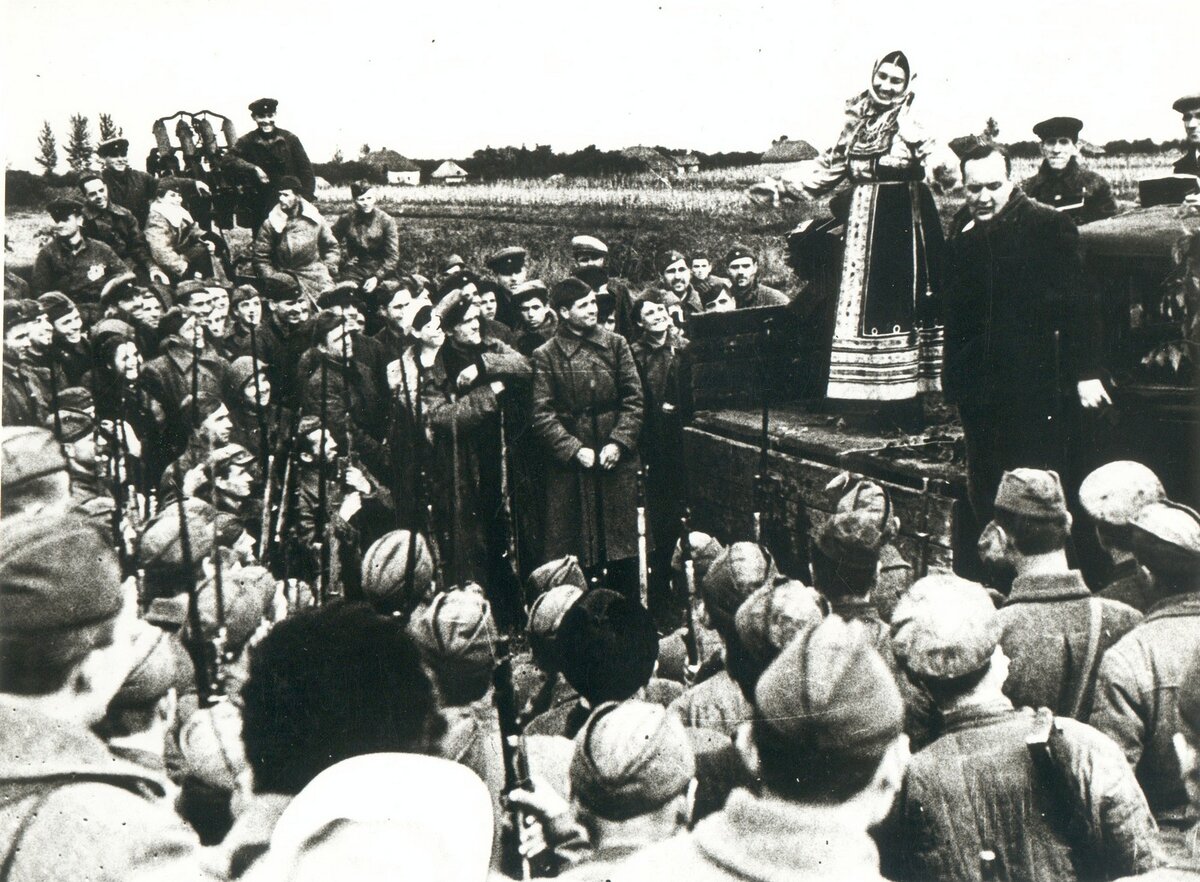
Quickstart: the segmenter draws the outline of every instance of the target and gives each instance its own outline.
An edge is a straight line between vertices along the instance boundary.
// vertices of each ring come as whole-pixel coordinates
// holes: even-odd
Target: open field
[[[379,187],[382,207],[397,218],[401,228],[401,264],[428,275],[435,275],[441,258],[455,251],[473,265],[481,265],[487,254],[505,245],[520,244],[531,251],[533,274],[552,281],[568,273],[570,237],[583,232],[598,235],[611,245],[611,270],[637,283],[646,283],[654,277],[653,256],[668,247],[690,252],[705,248],[716,259],[737,239],[759,250],[762,281],[786,289],[794,281],[785,261],[783,235],[802,219],[825,212],[824,200],[773,207],[754,206],[743,194],[746,186],[787,169],[779,165],[761,165],[702,172],[669,182],[651,175],[599,179],[521,180],[451,186]],[[1171,155],[1134,156],[1095,159],[1087,164],[1109,178],[1119,199],[1134,200],[1137,180],[1170,172]],[[48,227],[48,217],[39,213],[19,212],[7,215],[5,231],[11,250],[6,256],[14,267],[28,266],[36,255],[38,230]],[[318,192],[320,210],[331,218],[350,208],[349,187],[332,187]],[[938,197],[943,218],[948,218],[963,202],[960,192]],[[1037,160],[1014,160],[1014,177],[1020,180],[1036,171]],[[229,235],[236,254],[245,253],[250,231],[236,230]]]

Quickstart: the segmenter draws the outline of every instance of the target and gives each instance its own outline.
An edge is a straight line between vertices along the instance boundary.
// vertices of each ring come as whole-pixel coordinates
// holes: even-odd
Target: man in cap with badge
[[[1032,129],[1039,140],[1043,161],[1037,173],[1022,182],[1021,187],[1029,197],[1068,215],[1079,225],[1113,216],[1119,211],[1109,183],[1102,175],[1080,166],[1079,134],[1084,123],[1071,117],[1055,117],[1039,122]]]
[[[291,132],[276,126],[276,113],[279,101],[272,98],[260,98],[250,103],[248,108],[257,128],[239,138],[231,151],[235,157],[252,165],[260,186],[252,229],[260,225],[274,206],[276,193],[285,177],[295,178],[295,194],[312,200],[315,193],[315,176],[308,156],[298,137]]]
[[[128,140],[123,137],[115,137],[100,142],[96,150],[97,156],[103,160],[104,168],[101,174],[110,199],[116,205],[128,210],[140,226],[144,226],[147,220],[150,204],[155,197],[155,179],[145,172],[130,168],[128,160]]]
[[[137,662],[134,634],[136,611],[132,595],[122,587],[118,561],[101,534],[79,519],[59,516],[4,518],[0,527],[0,757],[0,852],[6,855],[4,870],[9,879],[128,879],[146,872],[177,879],[208,879],[199,862],[199,843],[171,808],[166,777],[114,756],[92,730]]]
[[[1143,464],[1133,461],[1121,460],[1108,463],[1094,470],[1081,483],[1079,493],[1080,506],[1093,522],[1098,543],[1111,563],[1099,596],[1124,603],[1144,614],[1163,596],[1157,592],[1145,569],[1137,561],[1133,552],[1131,522],[1146,505],[1166,501],[1165,489],[1156,474]]]
[[[512,300],[513,292],[527,281],[529,272],[528,253],[525,248],[518,246],[509,246],[500,249],[486,259],[486,267],[493,272],[502,289],[496,293],[497,299],[496,319],[516,330],[520,322]]]
[[[1164,500],[1144,506],[1130,523],[1135,556],[1140,564],[1148,569],[1156,589],[1164,598],[1150,608],[1144,620],[1106,652],[1101,663],[1091,723],[1118,743],[1136,774],[1160,826],[1180,829],[1186,825],[1188,801],[1171,737],[1179,730],[1179,696],[1189,664],[1200,654],[1200,514],[1185,506]]]
[[[693,830],[644,849],[610,870],[612,880],[672,879],[711,880],[837,879],[880,880],[878,851],[868,831],[888,814],[903,780],[909,750],[902,732],[903,706],[890,673],[859,627],[833,617],[799,633],[761,675],[755,688],[753,721],[739,731],[735,746],[756,787],[733,790],[722,809],[696,824]]]
[[[703,312],[703,304],[699,294],[692,285],[692,273],[686,256],[678,250],[670,249],[659,254],[656,259],[655,266],[659,273],[663,286],[677,297],[682,305],[685,315],[691,315]]]
[[[449,580],[461,586],[468,580],[485,585],[500,628],[506,631],[518,625],[522,616],[519,583],[515,582],[512,566],[518,562],[506,560],[508,525],[505,521],[503,493],[501,431],[503,426],[510,445],[518,429],[511,418],[514,402],[527,391],[531,370],[528,359],[504,343],[482,336],[478,308],[467,295],[457,294],[443,303],[442,324],[448,334],[420,391],[425,420],[433,435],[434,452],[433,473],[435,513],[443,535],[450,537],[446,565]]]
[[[84,204],[73,197],[52,200],[47,209],[54,222],[54,236],[39,252],[34,263],[31,286],[34,293],[39,294],[49,291],[59,291],[68,295],[77,303],[98,303],[108,282],[127,274],[132,275],[131,268],[106,243],[85,237],[82,231],[85,214]]]
[[[351,195],[354,207],[340,217],[333,225],[333,234],[341,245],[343,256],[339,279],[353,281],[359,285],[364,294],[370,295],[380,283],[394,275],[399,259],[399,237],[396,222],[387,212],[377,207],[377,191],[373,184],[364,180],[351,183]]]
[[[1180,97],[1171,105],[1175,111],[1181,114],[1185,133],[1185,155],[1173,165],[1174,174],[1187,174],[1200,176],[1200,93]],[[1194,194],[1185,201],[1189,203],[1200,203],[1200,194]]]
[[[1122,602],[1094,597],[1080,572],[1069,566],[1066,550],[1072,523],[1059,476],[1053,472],[1031,469],[1016,469],[1004,473],[995,501],[993,519],[983,531],[1017,575],[997,617],[1002,630],[1000,644],[1011,663],[1004,691],[1017,706],[1048,707],[1056,714],[1086,721],[1092,705],[1097,670],[1104,653],[1136,625],[1142,615]]]
[[[1130,767],[1110,740],[1088,725],[1044,709],[1016,708],[1003,691],[1010,664],[1000,644],[1002,624],[984,587],[949,574],[937,574],[919,580],[897,605],[891,626],[896,652],[906,670],[929,690],[941,713],[942,735],[911,757],[894,829],[886,830],[884,864],[891,878],[909,880],[1002,878],[1011,879],[1075,879],[1143,872],[1155,866],[1156,828]],[[1084,830],[1068,822],[1082,812]]]
[[[786,294],[763,284],[758,281],[759,268],[756,253],[748,246],[741,243],[734,243],[725,256],[724,264],[732,283],[732,295],[738,309],[771,306],[787,305],[790,301]]]
[[[587,571],[596,572],[607,567],[614,587],[635,594],[637,564],[636,485],[639,462],[637,444],[643,421],[643,392],[633,355],[625,338],[597,327],[598,311],[595,293],[584,281],[571,277],[555,284],[550,297],[560,320],[554,338],[534,351],[533,430],[546,458],[544,481],[546,524],[543,553],[550,558],[575,553]]]

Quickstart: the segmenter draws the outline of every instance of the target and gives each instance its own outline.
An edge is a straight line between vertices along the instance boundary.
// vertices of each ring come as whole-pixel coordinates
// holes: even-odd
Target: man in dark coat
[[[35,260],[32,277],[32,288],[35,295],[56,290],[68,295],[77,303],[97,303],[107,284],[123,275],[131,274],[131,268],[105,243],[85,237],[82,232],[84,220],[84,206],[77,198],[57,199],[47,207],[55,226],[54,237],[39,252]]]
[[[479,309],[464,295],[446,309],[441,319],[448,335],[421,390],[424,420],[433,433],[434,460],[435,510],[449,537],[446,567],[450,579],[461,584],[465,579],[481,582],[486,588],[499,627],[505,630],[521,623],[520,585],[506,556],[511,522],[506,522],[503,493],[511,491],[511,473],[508,487],[503,486],[500,436],[502,424],[510,447],[517,428],[513,403],[527,391],[531,368],[527,359],[506,344],[483,336],[479,321]],[[520,504],[534,504],[534,500],[525,498]]]
[[[736,242],[725,256],[724,264],[732,283],[731,293],[739,309],[770,306],[786,305],[791,301],[784,293],[758,282],[759,269],[756,254],[746,245]]]
[[[1177,174],[1190,174],[1200,176],[1200,93],[1179,98],[1173,105],[1173,109],[1181,114],[1185,130],[1186,154],[1174,164],[1173,171]],[[1191,197],[1194,201],[1199,197]]]
[[[911,757],[893,827],[881,831],[889,878],[905,880],[1002,878],[1016,880],[1069,880],[1143,873],[1156,865],[1156,826],[1131,770],[1110,739],[1084,723],[1055,715],[1047,709],[1015,708],[1002,691],[1009,662],[999,643],[1001,627],[991,600],[984,587],[945,573],[920,579],[897,605],[891,627],[896,654],[907,671],[930,691],[941,713],[942,735]],[[990,878],[982,866],[982,852],[992,852]]]
[[[1093,597],[1080,572],[1069,567],[1065,546],[1073,523],[1058,475],[1034,469],[1017,469],[1004,473],[994,506],[994,519],[985,529],[1001,557],[1017,574],[997,617],[1003,629],[1000,644],[1012,663],[1004,690],[1016,706],[1046,707],[1059,715],[1087,721],[1092,705],[1096,676],[1103,654],[1135,626],[1142,616],[1134,609],[1118,601]]]
[[[1093,324],[1097,313],[1082,282],[1077,230],[1070,218],[1032,201],[1010,181],[1010,160],[997,146],[983,145],[969,152],[962,161],[968,203],[953,220],[948,245],[944,384],[947,400],[959,406],[966,441],[969,499],[980,523],[987,523],[1002,472],[1015,467],[1039,467],[1069,475],[1067,457],[1078,407],[1097,408],[1112,402],[1100,378],[1098,335]]]
[[[113,203],[130,211],[140,227],[144,227],[148,216],[150,204],[154,200],[156,187],[155,179],[145,172],[130,168],[128,160],[128,140],[121,136],[101,142],[97,148],[97,155],[104,161],[103,180],[107,188],[109,197]]]
[[[666,292],[652,289],[634,303],[634,317],[642,332],[631,348],[643,388],[645,409],[639,449],[646,468],[645,491],[651,540],[649,594],[651,610],[660,624],[676,616],[671,589],[671,554],[681,531],[681,520],[687,500],[687,469],[682,457],[684,424],[690,418],[684,360],[688,341],[673,324],[667,312]]]
[[[1118,744],[1135,773],[1161,827],[1183,829],[1187,823],[1188,800],[1173,739],[1179,728],[1179,696],[1189,664],[1200,654],[1200,515],[1190,508],[1170,502],[1148,504],[1131,522],[1135,554],[1165,598],[1152,607],[1144,619],[1104,655],[1097,682],[1095,704],[1090,723]]]
[[[257,333],[259,345],[263,347],[263,360],[267,362],[275,400],[283,406],[293,410],[299,406],[306,378],[299,373],[299,360],[311,344],[311,322],[308,302],[294,278],[267,279],[262,286],[265,298],[269,301],[270,306]]]
[[[28,364],[33,348],[32,337],[42,316],[36,301],[26,300],[4,301],[3,392],[3,424],[7,426],[22,425],[41,426],[45,417],[50,413],[50,398],[49,391],[41,376]]]
[[[512,304],[519,317],[519,324],[515,330],[516,338],[515,348],[527,357],[531,357],[534,351],[553,337],[557,326],[557,317],[553,310],[549,308],[549,292],[544,283],[538,280],[532,280],[518,285],[513,292]]]
[[[543,555],[550,558],[574,554],[594,573],[619,560],[622,573],[613,572],[613,587],[636,592],[636,482],[639,465],[638,444],[643,418],[643,391],[631,350],[624,338],[597,327],[596,295],[586,283],[572,277],[555,284],[550,300],[560,319],[555,338],[534,351],[533,429],[546,454],[544,482],[546,521]]]
[[[340,279],[358,282],[364,294],[371,294],[383,279],[395,273],[399,255],[398,231],[395,220],[386,212],[376,206],[377,193],[375,187],[365,180],[351,183],[351,192],[354,208],[341,216],[333,225],[333,233],[341,246],[343,258],[340,268]]]
[[[81,180],[79,186],[85,201],[82,233],[90,239],[104,242],[123,260],[139,273],[140,278],[165,285],[170,284],[170,279],[152,260],[149,247],[138,221],[129,210],[112,202],[106,185],[102,177],[96,174],[87,174]]]
[[[281,179],[288,176],[298,179],[300,185],[298,195],[313,201],[315,192],[315,176],[308,156],[298,137],[289,131],[276,127],[275,120],[278,100],[262,97],[248,105],[257,129],[239,137],[232,151],[238,159],[253,165],[261,187],[255,206],[256,210],[252,229],[257,229],[274,206],[277,187]]]
[[[1080,120],[1068,117],[1055,117],[1038,123],[1032,128],[1040,143],[1043,161],[1037,173],[1022,182],[1022,188],[1029,197],[1068,215],[1078,224],[1085,224],[1115,215],[1118,210],[1109,182],[1101,175],[1080,165],[1079,133],[1083,125]]]

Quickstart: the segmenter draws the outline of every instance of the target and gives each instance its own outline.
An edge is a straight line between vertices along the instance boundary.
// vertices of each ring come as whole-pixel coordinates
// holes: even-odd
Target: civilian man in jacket
[[[614,578],[610,586],[636,596],[637,580],[636,478],[639,462],[637,446],[643,419],[643,391],[633,356],[625,339],[597,326],[598,310],[595,293],[585,282],[572,277],[555,284],[550,300],[560,319],[554,338],[534,351],[533,430],[547,456],[544,480],[546,523],[543,556],[552,558],[574,553],[593,575],[607,568]]]
[[[1147,617],[1106,653],[1101,663],[1091,723],[1117,743],[1134,769],[1160,826],[1183,829],[1188,801],[1172,739],[1179,728],[1178,696],[1189,664],[1200,652],[1200,515],[1185,506],[1169,502],[1148,504],[1132,521],[1133,545],[1138,561],[1149,570],[1156,589],[1165,597],[1149,609]]]
[[[1017,573],[1010,592],[997,615],[1002,631],[1000,644],[1011,663],[1004,691],[1017,707],[1050,708],[1056,715],[1087,721],[1091,709],[1097,671],[1105,652],[1135,626],[1142,616],[1135,609],[1117,601],[1093,597],[1080,572],[1069,567],[1066,551],[1072,520],[1058,474],[1032,469],[1016,469],[1003,475],[993,509],[994,519],[984,530],[999,554]]]
[[[906,669],[929,689],[942,715],[942,735],[911,758],[894,827],[885,831],[885,864],[894,879],[945,879],[1072,880],[1143,872],[1156,866],[1156,828],[1145,799],[1128,765],[1110,740],[1086,724],[1054,715],[1049,709],[1015,708],[1002,690],[1010,664],[999,643],[1001,625],[989,595],[981,586],[946,573],[920,579],[896,607],[892,625],[896,652]],[[982,867],[984,851],[994,854],[989,878]]]
[[[97,147],[97,156],[103,160],[104,168],[101,174],[113,203],[129,211],[140,226],[144,227],[147,221],[150,205],[155,197],[155,179],[145,172],[130,168],[128,160],[128,140],[122,136],[102,141]]]
[[[149,872],[157,878],[208,879],[199,863],[199,841],[172,810],[167,779],[140,765],[117,758],[92,731],[137,661],[134,643],[135,603],[122,587],[118,561],[104,538],[79,518],[46,515],[5,518],[0,529],[0,618],[5,623],[0,638],[0,853],[4,854],[4,876],[13,882],[56,878],[118,880]]]
[[[1039,140],[1043,161],[1036,174],[1023,181],[1021,186],[1029,197],[1067,215],[1080,225],[1113,216],[1119,211],[1109,183],[1101,174],[1079,166],[1079,134],[1083,125],[1080,120],[1068,117],[1055,117],[1038,123],[1032,130]]]
[[[137,271],[142,279],[168,285],[171,281],[162,270],[153,263],[149,248],[138,221],[130,211],[111,201],[107,186],[101,176],[96,174],[86,174],[81,178],[79,186],[85,202],[84,211],[83,234],[92,239],[104,242],[123,260]]]
[[[969,498],[979,523],[988,522],[1002,472],[1017,467],[1047,468],[1067,476],[1078,406],[1091,410],[1112,402],[1100,378],[1098,336],[1092,324],[1097,313],[1083,284],[1077,230],[1069,217],[1031,201],[1012,181],[1010,159],[995,145],[981,145],[962,158],[967,203],[952,222],[948,245],[944,384],[947,400],[959,406],[966,442]]]
[[[502,423],[509,445],[518,429],[512,417],[512,402],[527,391],[531,370],[527,359],[504,343],[482,336],[478,310],[469,296],[459,296],[441,314],[446,338],[420,391],[425,422],[433,432],[435,508],[443,533],[449,537],[446,567],[450,580],[460,585],[469,580],[484,584],[498,625],[503,631],[520,624],[522,616],[520,585],[510,567],[517,562],[506,559],[509,525],[505,519],[501,471],[503,467],[500,437]]]
[[[295,178],[297,194],[311,200],[315,194],[315,176],[308,156],[298,137],[289,131],[276,126],[277,99],[261,98],[251,103],[248,107],[257,129],[239,137],[232,151],[235,158],[250,164],[261,186],[254,208],[252,229],[260,225],[273,208],[276,193],[285,177]]]
[[[355,208],[339,217],[333,226],[333,234],[340,244],[343,255],[340,278],[357,282],[364,294],[371,294],[383,279],[394,275],[399,257],[399,242],[396,222],[388,213],[377,207],[377,190],[367,181],[357,181],[351,184],[351,194]]]
[[[253,262],[256,273],[264,281],[289,277],[297,281],[306,297],[314,304],[320,293],[331,287],[339,264],[340,250],[332,230],[317,209],[301,195],[301,182],[290,174],[279,178],[276,191],[277,201],[258,229],[253,244]]]
[[[87,238],[82,231],[85,214],[83,203],[74,198],[64,198],[52,201],[47,209],[54,223],[54,236],[38,253],[33,268],[31,288],[34,295],[56,290],[66,294],[75,302],[89,304],[98,303],[108,283],[126,274],[131,274],[131,268],[108,245],[100,241]]]

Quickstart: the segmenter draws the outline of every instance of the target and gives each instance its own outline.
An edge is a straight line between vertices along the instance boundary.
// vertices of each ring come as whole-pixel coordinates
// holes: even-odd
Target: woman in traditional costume
[[[837,197],[831,202],[836,218],[845,222],[844,248],[834,324],[827,391],[828,398],[878,402],[914,401],[921,392],[940,390],[943,331],[940,311],[943,234],[932,194],[925,182],[927,175],[952,185],[958,175],[953,153],[937,150],[912,116],[911,68],[903,52],[891,52],[875,63],[870,88],[846,102],[846,122],[836,144],[817,159],[803,163],[784,180],[771,180],[753,189],[755,194],[773,190],[775,197],[816,197],[832,192],[843,180],[850,182],[848,204]]]

